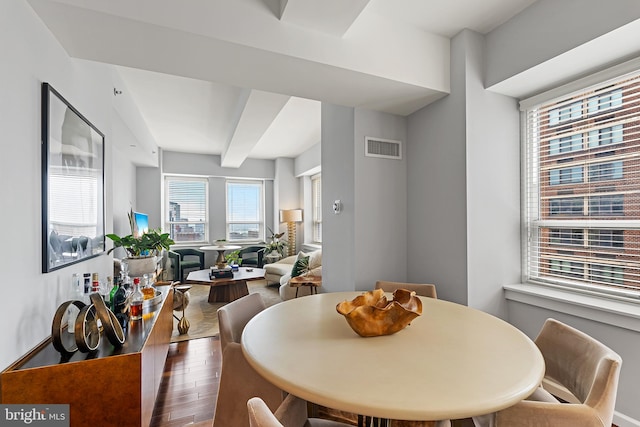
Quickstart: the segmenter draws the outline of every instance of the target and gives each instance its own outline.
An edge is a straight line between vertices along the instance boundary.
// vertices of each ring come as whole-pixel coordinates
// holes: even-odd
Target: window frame
[[[322,244],[322,190],[321,192],[322,187],[321,172],[312,176],[311,177],[311,197],[312,217],[311,221],[312,229],[312,243]]]
[[[236,243],[243,244],[264,242],[266,233],[265,206],[265,181],[260,179],[225,178],[225,232],[226,240],[231,243]],[[230,218],[229,185],[246,184],[260,186],[259,204],[258,221],[231,221]],[[230,226],[236,224],[258,224],[258,235],[254,238],[248,238],[244,239],[232,238],[231,233]]]
[[[162,213],[165,232],[169,232],[176,245],[181,246],[199,244],[205,244],[209,243],[210,218],[209,199],[209,182],[208,178],[204,176],[188,175],[164,174],[163,179],[163,209]],[[204,229],[202,233],[203,238],[195,240],[181,240],[174,237],[172,225],[177,224],[198,224],[198,221],[172,221],[170,217],[171,203],[169,196],[169,181],[198,182],[204,183]]]
[[[631,201],[631,194],[638,192],[638,168],[632,162],[640,157],[634,149],[640,139],[639,115],[637,108],[640,97],[640,63],[636,61],[634,68],[619,68],[625,71],[616,74],[607,73],[597,78],[590,76],[573,83],[521,101],[522,185],[522,283],[587,293],[595,296],[640,301],[639,247],[637,237],[640,233],[640,218],[638,214],[638,203]],[[550,261],[551,257],[584,264],[584,279],[552,280],[545,276],[543,263]],[[577,228],[583,228],[584,247],[567,243],[566,234]],[[569,169],[576,164],[583,164],[581,183],[571,182],[577,175],[567,170],[564,177],[558,172],[550,173],[552,169]],[[564,105],[564,115],[556,114],[561,119],[554,122],[542,115],[556,108]],[[605,266],[607,280],[589,281],[601,264]],[[597,110],[591,108],[594,104],[590,91],[600,95],[603,99],[612,94],[607,102],[600,103]],[[527,139],[533,131],[536,135],[537,154],[530,153]],[[571,116],[568,111],[579,102],[583,103],[582,114]],[[582,146],[579,151],[570,138],[581,138]],[[597,145],[590,136],[594,129],[598,132]],[[597,235],[599,229],[603,231],[600,240],[594,241],[594,231]],[[566,147],[561,151],[560,138],[567,138]],[[539,166],[534,172],[528,169],[531,161]],[[550,230],[556,228],[555,242],[551,241]],[[625,278],[621,280],[617,266],[622,266]],[[530,110],[540,109],[535,118],[531,119]],[[579,213],[580,198],[584,199],[583,212]],[[621,254],[629,251],[634,259],[625,258]],[[560,246],[548,252],[549,245]],[[552,202],[552,198],[569,200]],[[627,240],[627,231],[631,232],[631,240]],[[549,191],[553,184],[555,192]],[[575,202],[575,211],[570,208]],[[611,285],[602,282],[616,283]]]

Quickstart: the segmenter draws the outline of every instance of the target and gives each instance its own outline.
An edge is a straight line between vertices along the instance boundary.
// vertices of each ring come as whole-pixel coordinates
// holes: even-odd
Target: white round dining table
[[[481,311],[447,301],[421,297],[424,312],[404,329],[392,335],[364,338],[355,333],[335,308],[339,302],[352,299],[361,292],[338,292],[307,296],[282,302],[268,308],[249,321],[243,332],[241,342],[244,355],[258,373],[285,391],[319,405],[363,415],[389,419],[422,421],[464,418],[489,413],[511,406],[530,395],[542,381],[545,369],[543,357],[531,339],[507,322]]]

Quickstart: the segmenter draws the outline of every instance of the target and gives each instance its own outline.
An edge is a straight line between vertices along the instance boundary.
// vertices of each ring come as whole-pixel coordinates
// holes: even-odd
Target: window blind
[[[242,181],[233,181],[229,180],[226,182],[227,230],[227,239],[231,241],[253,241],[264,240],[264,221],[263,182],[246,180]]]
[[[165,213],[166,223],[166,228],[169,232],[171,237],[176,243],[187,242],[208,242],[208,182],[206,178],[194,178],[167,176],[165,180],[165,189],[166,209]]]
[[[578,288],[636,298],[640,298],[640,72],[634,72],[527,108],[524,113],[524,164],[523,202],[525,221],[524,261],[525,280]]]
[[[322,215],[321,192],[321,174],[313,175],[311,179],[312,187],[312,212],[313,234],[313,241],[318,243],[322,243]]]

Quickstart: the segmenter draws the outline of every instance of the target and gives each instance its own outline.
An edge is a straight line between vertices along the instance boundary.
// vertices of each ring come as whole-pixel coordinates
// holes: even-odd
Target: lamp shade
[[[288,210],[280,210],[280,223],[297,222],[301,222],[302,220],[302,210],[300,209],[292,209]]]

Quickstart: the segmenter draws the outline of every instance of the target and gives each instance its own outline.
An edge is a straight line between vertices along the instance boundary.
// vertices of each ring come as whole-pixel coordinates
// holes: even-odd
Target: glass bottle
[[[145,300],[155,297],[156,292],[154,287],[149,279],[148,274],[144,274],[143,277],[143,284],[142,291]]]
[[[92,285],[91,292],[99,292],[100,290],[100,286],[99,277],[98,273],[93,273],[92,276]]]
[[[142,319],[142,307],[144,296],[140,289],[140,279],[136,276],[133,283],[133,292],[130,299],[130,320],[138,320]]]
[[[114,295],[112,299],[112,310],[114,314],[123,313],[126,311],[127,295],[126,289],[124,287],[124,283],[120,280],[117,290]]]
[[[109,298],[109,305],[112,309],[113,312],[113,307],[114,299],[115,295],[119,288],[119,283],[121,283],[120,278],[116,277],[113,282],[113,287],[110,291]]]
[[[111,276],[107,276],[106,286],[104,288],[104,297],[105,303],[109,306],[112,296],[111,292],[112,292],[115,287],[116,291],[117,289],[118,288],[113,285],[113,280]]]

